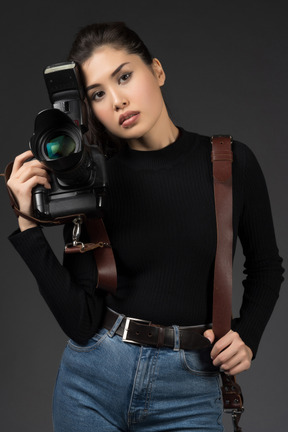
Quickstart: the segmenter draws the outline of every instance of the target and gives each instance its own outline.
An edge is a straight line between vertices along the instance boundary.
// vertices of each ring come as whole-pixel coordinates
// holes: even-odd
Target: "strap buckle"
[[[239,423],[241,416],[244,411],[244,407],[240,408],[242,409],[236,409],[232,411],[232,420],[234,431],[235,432],[242,432],[242,428],[239,425]]]
[[[74,228],[73,226],[72,237],[72,243],[69,243],[65,245],[65,251],[71,249],[75,251],[80,251],[82,252],[85,248],[85,247],[84,243],[79,241],[80,236],[81,232],[81,225],[83,222],[83,220],[81,216],[79,216],[73,219]]]
[[[236,409],[230,408],[224,408],[223,411],[225,413],[231,414],[232,416],[233,417],[239,415],[241,415],[244,411],[245,410],[244,407],[240,407],[242,408],[234,408]]]
[[[139,319],[128,317],[126,317],[126,320],[122,338],[123,343],[124,342],[131,343],[139,345],[139,343],[133,340],[127,338],[128,333],[130,324],[131,320],[132,321],[136,323],[150,325],[151,323],[151,321],[150,321]]]

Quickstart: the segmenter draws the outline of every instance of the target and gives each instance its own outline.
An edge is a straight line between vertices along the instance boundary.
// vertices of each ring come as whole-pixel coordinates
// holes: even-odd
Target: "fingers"
[[[33,158],[33,153],[29,150],[19,155],[15,158],[11,175],[7,183],[19,205],[19,209],[26,214],[31,214],[31,201],[32,189],[37,185],[42,185],[49,190],[51,187],[49,182],[50,178],[48,173],[44,164],[34,158],[29,161],[29,158]]]
[[[240,337],[238,333],[231,330],[215,344],[211,352],[211,356],[213,360],[213,364],[218,367],[225,372],[230,374],[235,375],[241,372],[250,368],[253,355],[251,350],[243,341]]]
[[[24,168],[24,166],[19,169],[17,173],[12,176],[18,179],[19,183],[24,183],[34,177],[41,178],[43,178],[47,180],[51,180],[45,168],[44,169],[42,165],[39,166],[34,160],[33,162],[29,163]]]
[[[17,179],[18,180],[14,182],[14,189],[19,200],[22,196],[23,197],[31,196],[31,192],[34,187],[38,185],[42,185],[46,188],[50,190],[51,186],[48,179],[44,174],[42,175],[38,175],[35,173],[34,175],[30,177],[26,177],[26,175],[24,180],[21,180],[21,178]]]
[[[207,338],[211,343],[211,344],[213,343],[215,339],[215,335],[212,329],[210,329],[206,330],[203,334],[203,336]]]
[[[238,334],[237,333],[230,330],[229,332],[216,342],[211,352],[211,356],[212,358],[216,358],[223,350],[229,346]]]
[[[28,159],[33,157],[33,154],[31,150],[29,150],[22,153],[15,157],[15,158],[11,174],[11,176],[14,175],[25,162]]]
[[[29,158],[33,157],[33,153],[29,150],[15,157],[10,179],[8,181],[8,185],[12,190],[14,186],[18,186],[28,181],[28,186],[39,184],[45,185],[49,189],[49,182],[50,178],[47,172],[46,166],[35,158],[27,162]],[[34,177],[35,177],[34,181],[29,181]]]
[[[29,150],[22,153],[15,157],[12,169],[11,176],[12,177],[20,175],[23,171],[26,171],[29,167],[33,167],[34,166],[40,168],[41,168],[46,171],[45,172],[49,171],[49,170],[43,163],[36,159],[35,159],[31,150]]]
[[[17,171],[15,169],[14,174],[11,174],[10,178],[7,183],[18,200],[22,197],[31,195],[32,188],[39,184],[49,189],[51,187],[49,182],[50,178],[47,172],[43,167],[44,166],[37,161],[31,161],[21,166]]]

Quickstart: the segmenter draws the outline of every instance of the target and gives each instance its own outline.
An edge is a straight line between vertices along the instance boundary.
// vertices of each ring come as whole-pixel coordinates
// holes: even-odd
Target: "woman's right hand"
[[[29,149],[15,158],[10,178],[7,182],[7,186],[9,187],[18,203],[19,209],[23,214],[32,215],[32,189],[37,185],[42,185],[49,190],[51,187],[49,182],[50,178],[46,167],[39,161],[35,159],[29,160],[29,159],[33,158],[33,154]],[[21,231],[37,226],[35,225],[37,224],[20,216],[18,222]]]

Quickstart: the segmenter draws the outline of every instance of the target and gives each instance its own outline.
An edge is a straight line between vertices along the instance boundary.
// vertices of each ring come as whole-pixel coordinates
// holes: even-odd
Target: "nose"
[[[128,106],[128,100],[125,96],[120,94],[115,94],[114,92],[113,99],[113,108],[116,112]]]
[[[124,108],[128,105],[128,102],[124,100],[120,101],[118,101],[114,103],[114,109],[116,112]]]

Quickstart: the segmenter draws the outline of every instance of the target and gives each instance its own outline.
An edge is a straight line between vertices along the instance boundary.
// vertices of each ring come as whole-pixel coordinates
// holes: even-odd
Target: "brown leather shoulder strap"
[[[233,207],[232,184],[232,164],[233,160],[232,145],[232,138],[229,136],[214,136],[211,138],[212,148],[212,152],[211,156],[213,164],[214,192],[217,232],[217,246],[215,259],[214,278],[212,327],[217,341],[231,329],[232,307],[232,266],[233,244]],[[222,391],[224,411],[232,413],[232,419],[234,432],[241,432],[242,430],[239,424],[240,418],[243,411],[243,396],[240,387],[233,376],[228,376],[224,373],[221,373],[222,383]]]
[[[231,147],[233,139],[229,136],[214,136],[211,138],[212,148],[212,152],[211,156],[213,164],[214,192],[217,230],[217,247],[215,260],[214,279],[213,304],[213,315],[212,319],[213,325],[213,330],[217,340],[226,334],[231,328],[232,306],[232,261],[233,239],[232,210],[232,169],[233,155]]]
[[[95,244],[102,243],[104,244],[104,247],[98,248],[93,249],[93,251],[97,267],[98,273],[98,282],[97,287],[107,291],[115,294],[117,287],[117,274],[116,265],[113,252],[107,232],[104,224],[102,219],[94,219],[87,219],[86,224],[91,242]]]

